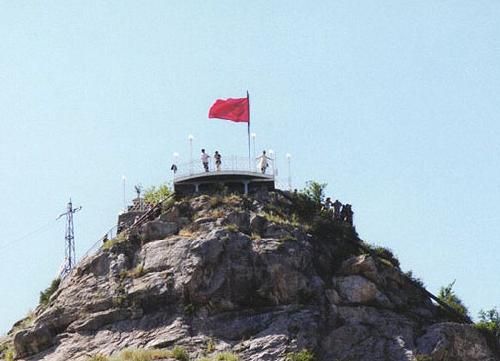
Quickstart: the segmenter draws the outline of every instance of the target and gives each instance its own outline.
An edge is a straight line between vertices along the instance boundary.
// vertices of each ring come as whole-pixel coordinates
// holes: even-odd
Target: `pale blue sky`
[[[328,183],[328,194],[354,205],[356,229],[363,239],[389,247],[400,257],[403,270],[413,270],[433,293],[456,278],[456,290],[475,316],[480,309],[500,305],[498,250],[500,231],[500,126],[498,119],[500,112],[500,3],[496,1],[209,1],[13,1],[0,3],[0,220],[0,334],[37,304],[39,293],[56,275],[64,255],[64,222],[54,222],[70,197],[84,209],[75,217],[77,252],[81,256],[115,221],[122,204],[122,174],[128,178],[128,197],[133,198],[133,184],[154,185],[169,179],[173,151],[187,161],[189,150],[187,135],[193,133],[196,153],[202,146],[213,152],[216,148],[224,154],[246,154],[246,125],[207,119],[208,108],[217,97],[243,97],[248,88],[252,99],[252,131],[257,132],[257,149],[274,149],[278,153],[280,174],[286,176],[285,153],[292,153],[293,186],[301,188],[309,178]]]

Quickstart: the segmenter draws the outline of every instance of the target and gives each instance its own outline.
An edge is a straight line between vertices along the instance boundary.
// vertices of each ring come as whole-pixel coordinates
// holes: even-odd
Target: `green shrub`
[[[300,226],[300,224],[298,220],[298,216],[294,214],[290,217],[284,215],[280,213],[274,211],[270,211],[268,212],[264,212],[260,215],[262,216],[269,222],[281,225],[290,225],[296,227]]]
[[[153,186],[149,188],[145,191],[144,196],[145,203],[149,204],[154,206],[155,205],[164,200],[172,194],[172,193],[167,184],[163,184],[157,187]]]
[[[116,357],[111,357],[108,361],[150,361],[159,359],[163,358],[172,357],[173,354],[172,351],[161,349],[128,349],[123,351]],[[106,359],[102,360],[106,361]]]
[[[294,352],[288,353],[286,357],[286,361],[315,361],[315,357],[313,353],[306,349],[304,349],[299,352]]]
[[[307,223],[312,221],[315,217],[320,211],[321,207],[316,203],[309,198],[306,194],[302,193],[297,193],[293,195],[293,212],[301,222]]]
[[[481,310],[479,313],[479,322],[475,326],[477,329],[486,331],[487,332],[498,338],[500,337],[500,315],[497,309],[493,308],[494,309],[486,310],[487,311]]]
[[[144,275],[144,266],[142,265],[137,265],[134,269],[130,270],[127,272],[127,276],[131,277],[132,278],[138,278]]]
[[[128,239],[125,233],[122,232],[122,233],[117,234],[115,238],[107,240],[103,243],[102,248],[104,250],[109,250],[114,246],[117,244],[127,241]]]
[[[394,267],[398,267],[400,266],[400,262],[399,261],[395,256],[392,250],[391,249],[378,246],[371,248],[375,255],[380,258],[384,259],[390,262]]]
[[[216,355],[213,359],[215,361],[239,361],[239,357],[236,354],[228,352],[224,352]]]
[[[454,281],[445,287],[441,287],[441,288],[437,296],[439,300],[445,303],[454,310],[458,313],[464,318],[469,319],[469,312],[467,308],[463,303],[461,299],[456,295],[452,288],[456,282]]]
[[[305,188],[300,192],[304,195],[312,202],[316,204],[319,207],[324,200],[325,196],[324,192],[327,185],[326,183],[319,183],[315,181],[308,181],[306,184],[306,188]]]
[[[3,357],[2,360],[7,361],[15,361],[14,354],[15,356],[14,351],[12,347],[14,346],[10,345],[10,346],[5,345],[5,348],[1,349],[0,352],[0,357]]]
[[[189,361],[189,356],[185,349],[179,346],[175,346],[172,351],[172,357],[180,361]]]
[[[210,197],[209,202],[211,208],[216,208],[224,204],[223,199],[221,196],[216,194]]]
[[[414,275],[412,270],[411,270],[404,273],[412,282],[418,286],[425,288],[425,285],[423,281],[419,278],[415,276]]]
[[[51,296],[58,290],[60,283],[60,278],[56,278],[51,282],[50,286],[43,291],[40,292],[39,303],[42,305],[47,305]]]
[[[213,339],[209,339],[207,343],[206,350],[207,353],[211,353],[215,351],[215,346],[216,348],[215,341],[214,343]]]

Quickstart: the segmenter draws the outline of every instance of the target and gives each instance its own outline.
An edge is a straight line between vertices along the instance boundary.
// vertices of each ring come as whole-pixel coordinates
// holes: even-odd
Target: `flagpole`
[[[249,171],[251,171],[251,164],[250,145],[250,102],[249,93],[247,89],[247,94],[248,112],[248,129],[247,127],[248,133],[248,148],[249,166]]]

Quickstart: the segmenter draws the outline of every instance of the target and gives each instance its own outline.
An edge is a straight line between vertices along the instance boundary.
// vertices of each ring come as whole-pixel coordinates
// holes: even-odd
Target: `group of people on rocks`
[[[354,213],[352,209],[352,205],[348,204],[343,204],[338,200],[332,203],[331,197],[326,197],[322,210],[332,215],[333,221],[344,222],[352,226],[353,224],[353,215]]]

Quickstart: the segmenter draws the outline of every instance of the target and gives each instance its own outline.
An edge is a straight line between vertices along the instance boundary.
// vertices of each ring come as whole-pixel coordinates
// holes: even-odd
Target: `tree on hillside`
[[[313,202],[319,205],[319,204],[323,203],[325,196],[324,192],[327,185],[327,183],[321,183],[314,181],[309,181],[306,183],[306,187],[302,192],[303,194]]]
[[[146,190],[144,194],[144,198],[146,203],[151,205],[155,205],[167,198],[168,196],[172,194],[172,193],[167,184],[163,184],[159,186],[158,187],[154,186],[151,187]]]
[[[465,318],[470,319],[469,312],[467,308],[462,301],[456,294],[453,290],[453,286],[455,285],[456,279],[454,281],[445,287],[441,287],[437,297],[441,301],[445,303],[460,314]]]
[[[500,338],[500,315],[496,307],[486,311],[482,310],[479,313],[479,322],[476,324],[477,328],[487,330],[497,338]]]

